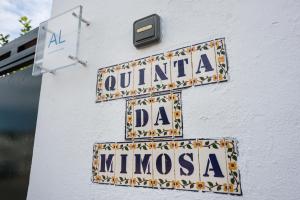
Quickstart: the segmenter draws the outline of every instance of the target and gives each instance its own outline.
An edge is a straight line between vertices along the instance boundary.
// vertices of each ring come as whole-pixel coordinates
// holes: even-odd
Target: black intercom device
[[[156,14],[152,14],[152,15],[145,17],[135,21],[133,25],[133,40],[134,46],[138,48],[141,47],[157,42],[160,40],[160,17]]]

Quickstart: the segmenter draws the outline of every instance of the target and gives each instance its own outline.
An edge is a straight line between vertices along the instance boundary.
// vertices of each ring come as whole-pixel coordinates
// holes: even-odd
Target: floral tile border
[[[219,38],[221,39],[216,39],[215,42],[216,57],[217,65],[217,70],[218,76],[217,78],[219,82],[225,81],[228,80],[228,69],[227,58],[226,53],[225,40],[224,38]]]
[[[238,153],[237,150],[237,141],[230,138],[222,138],[218,139],[176,139],[172,140],[150,141],[129,142],[109,143],[96,143],[93,148],[92,171],[92,183],[137,187],[145,187],[157,189],[159,188],[166,189],[171,189],[193,191],[213,192],[236,195],[242,195],[240,177],[237,162]],[[148,178],[134,175],[134,168],[136,160],[134,160],[134,156],[131,156],[133,160],[127,161],[132,163],[132,172],[132,176],[129,174],[127,178],[122,178],[122,176],[118,176],[114,170],[114,175],[107,176],[103,175],[99,175],[99,151],[103,150],[116,151],[120,148],[124,148],[127,152],[138,152],[137,150],[148,151],[152,159],[154,159],[154,151],[161,150],[161,151],[168,150],[174,151],[174,157],[176,152],[180,150],[183,154],[185,149],[189,152],[194,151],[196,155],[197,149],[199,155],[195,157],[199,159],[201,156],[201,148],[212,153],[216,150],[223,150],[226,158],[224,163],[218,163],[222,166],[228,168],[227,173],[224,172],[225,175],[224,180],[225,184],[219,184],[216,182],[203,181],[201,174],[198,180],[192,181],[189,179],[176,179],[176,173],[173,180],[165,178],[154,177],[154,173],[152,169],[152,175]],[[199,166],[199,174],[201,167],[206,166],[207,163],[202,163],[197,159]],[[172,161],[174,163],[178,162],[175,156]],[[181,170],[178,166],[175,165],[175,170]],[[153,167],[156,167],[155,162],[158,162],[153,160]],[[114,163],[116,163],[119,158],[115,158]],[[169,173],[173,173],[171,170]]]
[[[227,157],[228,176],[228,185],[227,190],[231,193],[241,194],[241,187],[240,174],[238,169],[237,160],[238,156],[237,145],[237,141],[233,140],[224,140],[226,147],[227,153],[226,151]]]
[[[132,97],[149,94],[178,89],[190,88],[192,86],[196,86],[213,83],[227,81],[229,76],[228,71],[228,62],[224,38],[219,38],[217,39],[191,45],[151,56],[146,57],[123,63],[99,69],[97,74],[96,95],[96,102],[103,102],[116,99],[123,98]],[[213,62],[217,64],[214,75],[195,77],[194,72],[192,73],[192,77],[187,76],[186,79],[178,81],[173,77],[169,77],[170,81],[159,84],[153,84],[152,69],[155,62],[162,60],[169,62],[168,65],[169,69],[171,66],[172,58],[176,57],[179,59],[184,56],[189,55],[189,62],[194,64],[191,65],[192,71],[196,64],[192,60],[192,54],[196,51],[200,49],[206,49],[210,48],[214,48]],[[121,71],[130,68],[137,71],[137,66],[144,66],[150,68],[148,73],[151,77],[151,87],[150,85],[143,87],[136,88],[134,87],[128,89],[128,91],[124,90],[119,91],[119,84],[118,80],[116,84],[117,89],[113,92],[108,92],[103,90],[103,86],[105,81],[103,77],[105,73],[117,72],[116,77],[117,80],[119,75]],[[136,82],[137,78],[136,77],[131,79]],[[170,69],[170,75],[172,70]]]

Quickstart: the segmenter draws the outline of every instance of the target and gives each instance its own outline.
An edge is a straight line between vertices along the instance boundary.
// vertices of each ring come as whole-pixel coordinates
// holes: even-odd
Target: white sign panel
[[[79,6],[50,19],[40,24],[34,64],[33,71],[33,75],[39,75],[46,72],[53,72],[58,69],[70,66],[78,62],[77,59],[78,55],[79,39],[81,22],[82,14],[82,8],[83,7]]]

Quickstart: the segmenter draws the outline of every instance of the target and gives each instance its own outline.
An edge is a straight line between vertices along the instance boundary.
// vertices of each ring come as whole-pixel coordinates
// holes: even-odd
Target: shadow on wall
[[[41,81],[41,77],[31,77],[32,66],[8,76],[0,78],[0,199],[19,200],[26,199],[29,180],[33,146],[37,115]]]

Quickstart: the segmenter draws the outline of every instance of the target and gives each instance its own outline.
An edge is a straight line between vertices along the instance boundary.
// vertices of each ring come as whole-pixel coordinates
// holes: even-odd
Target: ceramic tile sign
[[[229,138],[222,138],[220,139],[190,139],[151,141],[125,142],[117,143],[98,143],[94,145],[93,153],[92,180],[94,183],[126,186],[139,187],[198,191],[234,194],[241,195],[241,186],[237,160],[238,154],[236,145],[236,141]]]
[[[96,102],[100,102],[122,98],[155,93],[160,92],[186,88],[212,83],[227,81],[228,79],[228,69],[225,45],[225,39],[222,38],[188,46],[144,58],[99,69],[97,77],[96,98]]]
[[[126,110],[125,117],[126,121],[125,134],[125,139],[142,139],[149,138],[176,137],[182,137],[182,113],[181,92],[169,92],[164,94],[159,94],[152,96],[147,96],[130,99],[127,99],[126,104]]]

